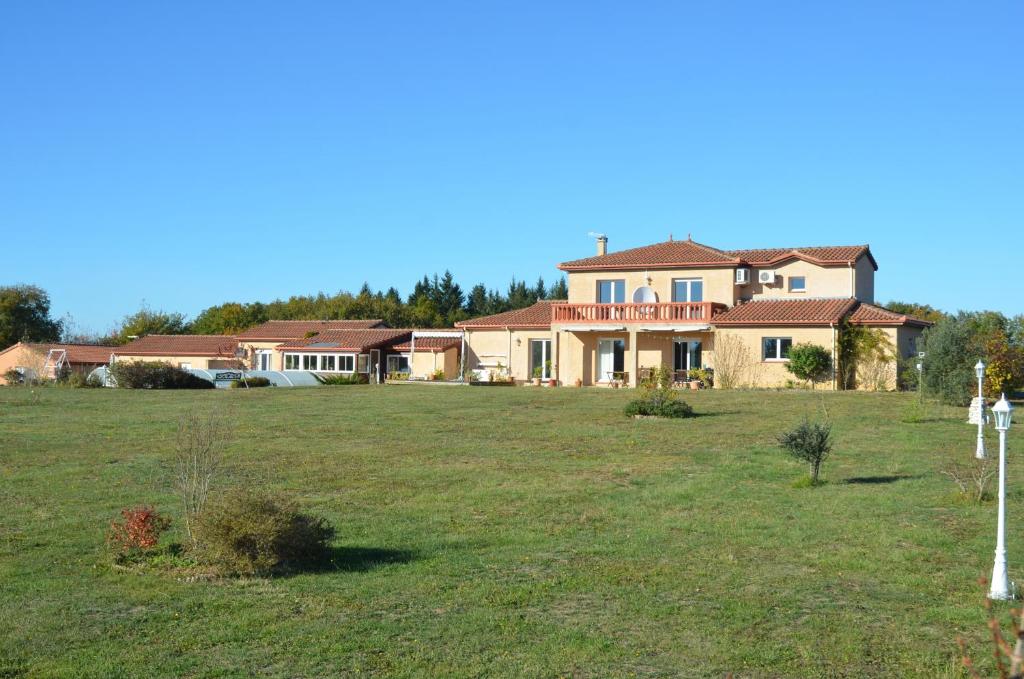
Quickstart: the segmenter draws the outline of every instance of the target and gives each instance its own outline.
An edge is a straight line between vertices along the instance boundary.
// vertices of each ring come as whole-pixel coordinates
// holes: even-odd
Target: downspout
[[[855,270],[853,262],[849,262],[848,265],[850,272],[850,298],[856,298],[855,287]]]
[[[507,356],[508,364],[507,368],[508,372],[508,375],[514,382],[514,378],[512,372],[512,331],[510,326],[506,326],[506,330],[508,334],[508,347]]]
[[[466,333],[469,331],[464,329],[462,333],[460,361],[459,380],[463,382],[467,382],[465,375],[465,366],[466,344]]]
[[[837,361],[837,331],[834,322],[830,321],[829,325],[832,330],[832,363],[833,367],[832,386],[833,391],[837,391],[837,370],[838,366]]]

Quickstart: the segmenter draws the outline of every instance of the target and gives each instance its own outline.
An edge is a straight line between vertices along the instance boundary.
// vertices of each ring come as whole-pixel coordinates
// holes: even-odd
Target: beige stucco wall
[[[449,380],[457,378],[459,369],[458,356],[459,349],[455,346],[442,352],[438,351],[416,351],[410,366],[412,378],[429,379],[437,369],[444,369],[444,379]]]
[[[716,331],[716,343],[719,347],[730,340],[725,338],[736,338],[741,342],[747,353],[746,359],[740,367],[741,374],[737,386],[754,387],[773,387],[784,386],[789,380],[801,382],[786,369],[786,361],[762,361],[762,338],[769,337],[792,338],[793,344],[812,343],[825,347],[833,356],[833,364],[835,360],[834,331],[830,327],[753,327],[751,328],[721,328]],[[715,355],[708,363],[718,370],[722,368]],[[830,380],[817,386],[832,389],[833,384]],[[716,380],[716,386],[720,386],[720,381]]]
[[[45,361],[45,354],[35,351],[23,345],[15,345],[0,355],[0,384],[6,384],[3,374],[15,368],[28,368],[37,373],[41,371]]]
[[[738,299],[830,297],[846,297],[855,296],[863,301],[874,302],[874,270],[867,256],[862,256],[854,266],[821,266],[795,258],[766,269],[777,273],[775,286],[758,284],[758,268],[751,268],[751,282],[743,286],[734,285],[735,267],[637,271],[572,272],[568,275],[569,301],[575,303],[595,303],[597,299],[597,282],[601,280],[625,279],[625,303],[631,303],[633,292],[640,286],[649,285],[657,293],[659,302],[672,302],[672,280],[679,278],[701,278],[704,282],[704,301],[718,302],[733,306]],[[793,276],[805,276],[807,291],[790,293],[788,280]]]
[[[758,274],[761,269],[752,269],[752,282],[743,288],[740,294],[743,298],[760,299],[794,299],[824,297],[850,297],[855,294],[856,278],[856,269],[848,267],[824,267],[797,259],[791,259],[785,263],[765,269],[776,272],[775,285],[764,285],[758,282]],[[805,276],[806,292],[790,292],[790,278],[797,276]]]
[[[255,350],[273,350],[282,343],[280,342],[256,342],[248,341],[240,343],[240,346],[247,351],[246,366],[250,369],[256,369],[255,359],[256,357]],[[283,370],[283,352],[277,351],[273,351],[272,358],[272,370],[280,371]]]
[[[573,272],[568,274],[569,302],[578,303],[597,303],[597,282],[601,280],[625,279],[625,303],[632,303],[634,291],[639,287],[649,285],[658,296],[658,302],[665,303],[672,302],[672,280],[679,278],[701,278],[704,283],[703,297],[704,301],[725,303],[731,306],[735,302],[734,268],[710,268],[704,269],[653,270],[647,271],[625,271]]]
[[[676,338],[702,341],[702,363],[709,366],[713,364],[714,341],[711,332],[699,332],[681,333],[668,331],[640,332],[635,333],[636,358],[633,353],[634,342],[629,331],[608,332],[604,331],[575,332],[563,330],[555,325],[558,339],[558,378],[563,385],[573,385],[580,379],[584,387],[607,382],[607,375],[598,374],[597,348],[600,339],[622,339],[625,345],[624,368],[634,378],[642,369],[662,366],[673,367],[673,343]]]
[[[530,351],[529,339],[553,339],[553,333],[549,330],[521,330],[489,329],[487,330],[466,330],[466,364],[468,368],[476,368],[484,364],[493,369],[493,365],[497,362],[510,369],[512,377],[517,381],[526,381],[530,379],[529,369]],[[551,351],[555,353],[554,344]]]

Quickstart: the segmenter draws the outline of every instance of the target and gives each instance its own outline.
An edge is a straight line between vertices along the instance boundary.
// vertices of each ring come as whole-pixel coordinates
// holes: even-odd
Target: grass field
[[[627,420],[621,413],[630,392],[613,390],[441,388],[407,386],[171,392],[0,388],[0,677],[271,676],[722,676],[960,676],[954,636],[965,634],[981,667],[991,667],[978,579],[991,570],[996,504],[971,505],[955,498],[953,484],[938,471],[948,460],[972,456],[975,432],[962,409],[932,408],[930,421],[907,425],[899,420],[913,395],[790,392],[702,392],[685,395],[702,416],[684,421]],[[111,568],[103,547],[106,529],[121,507],[148,502],[178,518],[168,469],[177,416],[191,406],[225,408],[237,423],[229,484],[258,484],[291,493],[338,526],[334,569],[279,578],[188,582],[161,571],[123,572]],[[833,421],[837,447],[823,471],[825,487],[797,489],[791,483],[806,470],[779,451],[773,437],[808,414],[820,414],[824,403]],[[1010,575],[1024,570],[1018,517],[1024,512],[1021,473],[1012,465],[1008,506]]]

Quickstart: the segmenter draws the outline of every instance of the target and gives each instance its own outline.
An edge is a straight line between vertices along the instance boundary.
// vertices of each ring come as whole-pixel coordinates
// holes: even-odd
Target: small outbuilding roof
[[[20,342],[0,352],[2,354],[20,347],[43,353],[56,349],[66,351],[66,360],[73,364],[104,364],[108,363],[112,352],[120,347],[102,345],[67,343],[24,343]]]
[[[417,337],[415,341],[415,348],[417,352],[421,351],[426,352],[439,353],[461,346],[462,338],[436,337]],[[397,351],[408,351],[412,349],[412,344],[411,340],[405,340],[391,347]]]
[[[348,319],[346,320],[271,320],[240,333],[236,336],[239,341],[285,341],[304,338],[311,333],[318,333],[330,330],[365,329],[384,327],[383,319]]]
[[[159,335],[155,334],[141,337],[126,345],[117,348],[112,352],[117,356],[163,356],[234,357],[238,342],[233,336],[213,335]]]

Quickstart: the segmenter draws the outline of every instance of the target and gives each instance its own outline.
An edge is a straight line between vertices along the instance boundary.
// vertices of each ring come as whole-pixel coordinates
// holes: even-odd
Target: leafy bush
[[[831,371],[832,363],[830,352],[822,346],[810,343],[802,343],[791,346],[786,366],[787,370],[798,378],[806,380],[812,384],[827,379]]]
[[[17,370],[12,368],[4,372],[3,375],[5,382],[8,386],[15,386],[23,384],[23,375]]]
[[[112,521],[108,537],[108,544],[120,560],[153,548],[158,544],[160,536],[170,525],[170,519],[162,516],[151,506],[138,506],[133,508],[126,508],[121,511],[122,522]]]
[[[353,373],[349,374],[332,374],[324,375],[315,373],[315,377],[324,385],[342,385],[367,384],[369,381],[368,375],[360,373]]]
[[[684,418],[693,416],[693,410],[688,404],[678,399],[678,395],[672,388],[672,372],[665,365],[652,369],[649,377],[641,384],[640,397],[627,404],[625,414],[632,417],[637,415],[676,418]]]
[[[268,378],[262,377],[247,377],[244,381],[240,379],[238,380],[233,380],[230,385],[231,388],[256,388],[272,386],[271,382]]]
[[[924,332],[924,339],[926,355],[924,359],[923,388],[926,394],[952,405],[966,405],[976,393],[976,379],[973,368],[979,358],[983,358],[987,364],[985,389],[987,394],[994,397],[1003,391],[1010,392],[1024,385],[1024,330],[1019,319],[1009,319],[996,312],[961,313],[948,317]]]
[[[326,556],[328,543],[335,535],[335,530],[326,520],[299,511],[291,501],[268,495],[246,491],[234,491],[208,503],[198,518],[196,529],[201,557],[225,573],[238,574],[266,574],[315,564]]]
[[[119,361],[110,365],[109,370],[118,387],[134,389],[211,389],[215,388],[212,382],[198,377],[186,371],[162,362],[145,362]]]
[[[97,377],[89,376],[79,372],[69,372],[63,379],[59,381],[59,385],[74,388],[103,388],[103,382]]]
[[[815,485],[819,483],[819,474],[821,465],[828,456],[832,448],[831,433],[831,425],[827,423],[810,422],[806,420],[793,429],[780,435],[778,439],[780,446],[793,457],[809,464],[809,476],[811,484]]]
[[[439,368],[433,372],[432,375],[433,380],[438,381],[443,381],[445,378],[445,372],[443,368]]]
[[[643,399],[636,399],[628,403],[625,410],[625,414],[630,417],[638,415],[643,416],[651,416],[671,418],[688,418],[694,415],[692,407],[684,401],[678,400],[663,402],[659,402]]]

